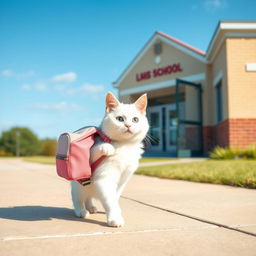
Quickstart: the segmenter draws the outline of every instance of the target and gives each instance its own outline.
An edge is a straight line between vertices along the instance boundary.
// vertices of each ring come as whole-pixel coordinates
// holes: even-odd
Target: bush
[[[56,154],[57,146],[57,141],[54,139],[44,139],[40,141],[41,143],[41,150],[40,155],[50,156],[54,156]]]
[[[256,145],[254,145],[245,150],[244,151],[243,153],[245,158],[250,159],[256,159]]]
[[[242,149],[226,147],[218,147],[220,146],[215,147],[211,153],[209,154],[210,158],[215,159],[256,159],[256,145],[252,145],[254,146],[251,146],[246,149]]]

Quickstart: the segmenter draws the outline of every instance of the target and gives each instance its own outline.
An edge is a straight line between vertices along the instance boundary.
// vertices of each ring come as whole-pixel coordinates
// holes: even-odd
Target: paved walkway
[[[105,225],[105,215],[102,209],[99,213],[91,215],[88,219],[79,219],[74,217],[71,202],[68,182],[56,176],[54,166],[34,164],[14,159],[0,159],[0,256],[31,255],[42,256],[49,255],[124,255],[198,255],[255,255],[256,247],[256,199],[256,190],[237,188],[226,186],[203,184],[182,181],[168,180],[142,176],[134,176],[128,185],[120,201],[126,223],[125,228],[110,228]]]

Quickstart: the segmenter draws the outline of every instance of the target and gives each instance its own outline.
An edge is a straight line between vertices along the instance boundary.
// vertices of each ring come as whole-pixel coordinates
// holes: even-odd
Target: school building
[[[119,99],[126,103],[134,101],[143,93],[147,93],[149,99],[148,106],[148,117],[150,126],[151,145],[147,154],[163,156],[193,156],[206,154],[217,145],[224,147],[238,147],[242,148],[256,143],[256,21],[220,21],[213,35],[206,53],[188,44],[161,32],[157,32],[152,36],[119,77],[113,84],[118,90]]]

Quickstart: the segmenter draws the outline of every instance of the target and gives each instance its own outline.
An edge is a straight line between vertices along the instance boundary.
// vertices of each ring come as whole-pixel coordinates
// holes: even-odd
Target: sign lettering
[[[180,65],[180,63],[175,64],[169,65],[168,66],[147,71],[142,72],[138,74],[136,74],[136,81],[138,82],[143,80],[147,80],[152,78],[156,78],[161,76],[170,74],[180,72],[184,71],[183,70]]]

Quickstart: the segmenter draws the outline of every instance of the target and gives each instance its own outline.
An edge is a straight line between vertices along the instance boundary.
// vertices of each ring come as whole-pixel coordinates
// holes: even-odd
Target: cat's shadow
[[[107,226],[106,223],[90,218],[85,219],[83,218],[78,218],[74,216],[74,211],[68,208],[64,208],[47,206],[16,206],[14,207],[0,208],[0,218],[12,220],[25,221],[40,221],[45,220],[60,219],[72,221],[77,221],[89,223],[96,224],[103,226]],[[96,214],[104,214],[104,212],[99,212]]]

